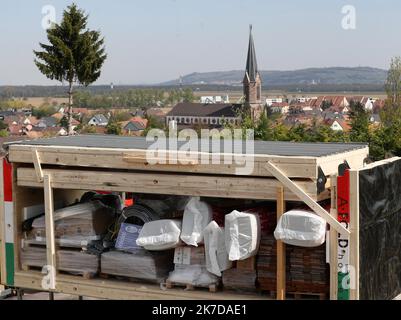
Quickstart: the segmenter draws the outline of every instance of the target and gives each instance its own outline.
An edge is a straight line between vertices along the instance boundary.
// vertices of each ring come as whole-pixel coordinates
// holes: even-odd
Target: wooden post
[[[355,170],[350,170],[350,224],[349,228],[351,233],[349,238],[350,254],[349,260],[350,292],[350,300],[359,300],[359,171]]]
[[[330,227],[329,238],[329,249],[328,247],[329,252],[330,276],[330,300],[337,300],[338,292],[338,257],[337,259],[338,253],[338,232],[332,227]],[[338,215],[337,208],[337,175],[332,175],[330,179],[331,189],[331,206],[330,213],[336,220]]]
[[[48,289],[54,290],[56,285],[56,252],[55,239],[54,216],[54,212],[53,191],[51,183],[51,175],[45,175],[44,178],[45,215],[46,233],[47,262],[48,270],[48,274],[47,278],[49,281],[49,285]]]
[[[2,283],[6,283],[6,268],[5,251],[6,253],[5,246],[5,227],[4,220],[5,222],[4,203],[4,188],[3,183],[4,185],[3,176],[3,158],[0,158],[0,284]]]
[[[277,286],[277,300],[285,300],[286,294],[286,253],[285,244],[281,240],[277,240],[277,280],[276,278]],[[277,189],[277,223],[285,211],[284,190],[282,186]]]

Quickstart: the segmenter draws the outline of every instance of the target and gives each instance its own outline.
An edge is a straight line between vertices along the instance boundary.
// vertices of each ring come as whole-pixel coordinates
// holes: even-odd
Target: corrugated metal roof
[[[83,135],[79,136],[59,137],[44,139],[6,143],[7,146],[19,144],[19,145],[40,146],[75,147],[94,148],[127,149],[146,149],[154,143],[153,141],[147,142],[144,137],[130,137],[107,135]],[[335,154],[347,152],[353,150],[365,148],[366,144],[325,143],[302,143],[288,142],[266,141],[254,141],[254,154],[266,155],[289,156],[305,156],[318,157],[327,156]],[[245,152],[245,144],[241,141],[236,141],[231,145],[233,150],[242,150],[233,153],[238,153]],[[210,141],[209,146],[204,149],[199,148],[200,151],[213,153],[213,147]],[[216,144],[221,146],[221,150],[227,153],[231,153],[233,151],[222,148],[224,140],[219,140]],[[185,142],[178,142],[179,149]],[[205,140],[198,140],[199,145]]]

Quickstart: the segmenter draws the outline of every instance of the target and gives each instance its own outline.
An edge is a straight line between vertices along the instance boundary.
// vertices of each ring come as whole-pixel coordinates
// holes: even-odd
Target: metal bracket
[[[317,186],[317,190],[318,194],[320,194],[326,190],[325,186],[327,182],[327,179],[323,171],[319,165],[318,170]]]
[[[347,161],[345,159],[344,162],[338,166],[338,174],[339,176],[343,176],[345,173],[345,171],[351,169]]]

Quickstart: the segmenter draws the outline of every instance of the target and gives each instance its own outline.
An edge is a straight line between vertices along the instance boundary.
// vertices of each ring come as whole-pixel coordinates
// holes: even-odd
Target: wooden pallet
[[[131,277],[130,276],[116,275],[100,272],[98,275],[99,278],[107,280],[115,280],[127,282],[145,284],[153,284],[151,285],[160,284],[165,284],[165,279],[154,280],[137,278]]]
[[[219,288],[219,284],[211,284],[207,286],[195,286],[192,284],[181,283],[169,281],[170,280],[166,280],[165,285],[167,289],[171,289],[175,287],[185,287],[185,290],[192,291],[196,289],[197,288],[206,288],[210,291],[209,292],[213,293],[217,292]]]
[[[286,298],[290,299],[301,300],[305,299],[309,299],[312,297],[319,298],[319,300],[326,300],[327,298],[327,293],[323,293],[305,292],[286,292]],[[277,295],[276,291],[270,290],[272,291],[267,291],[263,290],[261,291],[262,293],[264,292],[269,294],[270,296],[271,297],[275,299]]]

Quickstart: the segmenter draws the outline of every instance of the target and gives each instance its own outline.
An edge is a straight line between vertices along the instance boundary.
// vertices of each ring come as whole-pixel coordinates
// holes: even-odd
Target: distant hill
[[[366,85],[383,85],[387,75],[387,71],[382,69],[367,67],[330,67],[328,68],[312,68],[290,71],[261,71],[264,87],[272,86],[305,85],[328,85],[326,84],[337,85],[357,84]],[[233,70],[235,71],[211,72],[199,73],[195,72],[182,77],[182,85],[241,85],[242,80],[244,75],[244,71]],[[180,84],[180,78],[162,83],[161,85],[176,85]]]

